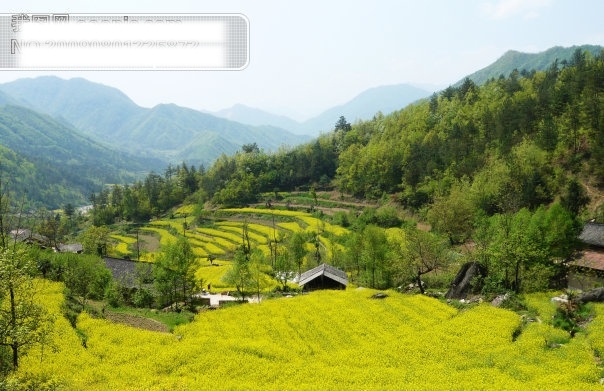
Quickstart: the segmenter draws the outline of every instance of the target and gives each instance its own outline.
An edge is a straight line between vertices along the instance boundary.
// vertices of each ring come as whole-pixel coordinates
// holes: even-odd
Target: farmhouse
[[[30,229],[18,229],[10,231],[10,236],[11,240],[18,242],[22,242],[29,245],[36,245],[42,248],[46,248],[50,240],[45,236],[33,233]]]
[[[348,278],[345,272],[327,264],[324,263],[316,267],[301,274],[298,283],[303,289],[308,291],[322,289],[345,289],[348,283]]]
[[[587,246],[578,256],[575,260],[569,262],[568,287],[572,289],[588,290],[596,287],[600,287],[604,286],[604,224],[589,222],[585,225],[578,239]]]

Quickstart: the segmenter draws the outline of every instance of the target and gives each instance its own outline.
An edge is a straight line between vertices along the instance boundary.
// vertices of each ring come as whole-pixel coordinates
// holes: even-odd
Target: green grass
[[[191,322],[194,318],[194,314],[184,310],[179,313],[175,312],[165,312],[148,309],[143,309],[128,307],[119,307],[115,308],[107,308],[107,310],[116,313],[126,314],[134,316],[138,316],[151,319],[158,321],[167,326],[168,330],[172,332],[176,326],[183,325]]]

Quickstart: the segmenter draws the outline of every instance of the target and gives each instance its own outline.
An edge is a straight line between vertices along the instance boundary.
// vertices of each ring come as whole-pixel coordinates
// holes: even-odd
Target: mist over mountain
[[[378,112],[388,114],[394,111],[402,109],[409,104],[418,100],[429,96],[431,92],[406,84],[399,84],[372,88],[361,93],[346,103],[329,109],[317,116],[304,122],[302,127],[315,134],[327,131],[332,130],[339,117],[344,116],[350,122],[354,122],[361,119],[370,119]]]
[[[286,116],[273,114],[266,111],[241,104],[237,104],[232,107],[215,112],[214,115],[227,119],[255,126],[265,125],[269,125],[285,129],[298,134],[305,134],[300,122],[294,120]]]
[[[285,116],[275,115],[259,109],[252,108],[239,104],[227,109],[216,112],[215,115],[252,125],[270,125],[286,129],[292,132],[314,136],[332,130],[340,116],[344,116],[350,122],[370,119],[378,112],[385,114],[401,109],[413,102],[429,96],[432,92],[407,84],[400,84],[375,87],[364,91],[344,104],[327,109],[320,114],[303,122],[298,122]]]

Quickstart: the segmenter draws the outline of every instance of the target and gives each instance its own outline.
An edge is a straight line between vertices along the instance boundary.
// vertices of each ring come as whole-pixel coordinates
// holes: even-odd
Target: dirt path
[[[164,324],[156,320],[134,315],[118,313],[116,313],[109,311],[105,311],[105,318],[110,321],[116,323],[124,324],[133,327],[146,330],[158,332],[163,332],[168,333],[169,331],[168,327]]]

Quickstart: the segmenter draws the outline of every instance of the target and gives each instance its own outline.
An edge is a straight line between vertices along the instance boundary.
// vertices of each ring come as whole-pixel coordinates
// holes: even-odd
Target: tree
[[[351,124],[347,122],[346,118],[344,116],[340,116],[338,120],[335,125],[334,131],[341,131],[345,133],[349,132],[352,128]]]
[[[248,228],[247,222],[245,222],[242,228],[242,243],[236,251],[233,259],[234,263],[224,276],[223,281],[230,285],[234,285],[244,301],[246,293],[255,288],[259,297],[261,290],[268,286],[268,282],[267,277],[263,271],[263,267],[265,263],[265,257],[261,250],[252,248]]]
[[[260,150],[256,142],[251,143],[242,145],[242,147],[241,148],[244,153],[259,153],[260,151]]]
[[[451,244],[461,243],[467,239],[470,235],[473,227],[474,211],[474,207],[468,195],[469,190],[468,186],[454,186],[448,196],[436,198],[428,213],[428,220],[436,231],[440,232],[447,235]]]
[[[61,222],[60,215],[58,214],[54,215],[48,212],[42,212],[42,220],[39,225],[38,232],[42,235],[46,236],[49,240],[51,247],[57,248],[63,237],[66,232],[66,227]]]
[[[68,203],[64,205],[63,209],[65,214],[68,218],[70,220],[71,220],[75,213],[75,209],[73,205],[74,204]]]
[[[271,251],[274,257],[274,261],[272,263],[274,276],[282,285],[283,292],[287,290],[287,282],[293,279],[295,275],[296,264],[290,255],[286,246],[279,244],[281,240],[280,238],[279,241],[269,241],[269,246],[272,242]]]
[[[71,296],[78,300],[83,310],[89,298],[97,299],[102,298],[103,294],[111,279],[111,274],[99,257],[92,255],[60,254],[59,256],[64,260],[64,269],[62,279]]]
[[[94,254],[102,256],[106,254],[108,245],[109,237],[110,230],[106,227],[101,227],[91,226],[79,236],[82,243],[85,253],[90,254]]]
[[[289,239],[287,245],[287,252],[291,257],[298,270],[298,276],[301,276],[301,271],[305,256],[307,255],[307,251],[305,247],[306,241],[304,234],[299,232],[295,232]]]
[[[18,369],[19,357],[27,347],[44,341],[49,331],[46,326],[51,322],[52,318],[41,305],[36,302],[35,282],[33,278],[35,271],[35,263],[32,257],[23,249],[16,247],[11,248],[5,247],[0,250],[0,346],[7,347],[12,350],[12,363],[13,369]]]
[[[171,302],[177,302],[181,300],[189,304],[193,292],[202,282],[197,280],[195,273],[197,271],[198,261],[188,241],[185,237],[179,237],[176,242],[162,246],[162,250],[155,263],[154,274],[156,288]]]
[[[257,299],[260,300],[260,293],[271,285],[271,279],[265,272],[268,266],[266,263],[266,257],[262,251],[258,249],[254,249],[252,253],[250,259],[250,271],[252,282],[253,287],[256,291]]]
[[[407,240],[407,247],[403,262],[408,270],[415,273],[415,278],[422,294],[426,293],[421,280],[421,276],[432,271],[446,267],[450,262],[450,254],[445,242],[433,233],[411,228],[404,233]]]
[[[384,230],[374,225],[367,225],[363,231],[362,236],[361,260],[368,274],[367,279],[371,288],[384,288],[391,284],[389,269],[386,264],[388,257],[388,251],[389,251],[387,239]]]
[[[251,264],[250,253],[246,253],[242,245],[236,252],[233,261],[232,267],[227,271],[223,277],[223,281],[230,285],[234,285],[244,301],[245,299],[246,292],[250,291],[254,286],[254,276]]]
[[[572,178],[568,183],[564,192],[561,197],[561,205],[566,209],[574,216],[578,216],[584,207],[589,203],[590,199],[584,187],[576,178]]]

